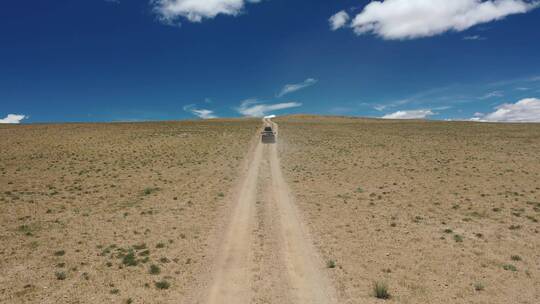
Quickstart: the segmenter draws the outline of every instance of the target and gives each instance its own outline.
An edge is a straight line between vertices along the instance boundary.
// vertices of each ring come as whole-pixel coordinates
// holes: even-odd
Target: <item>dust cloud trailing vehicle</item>
[[[261,134],[261,138],[262,142],[268,144],[277,142],[276,141],[276,135],[271,126],[266,126]]]

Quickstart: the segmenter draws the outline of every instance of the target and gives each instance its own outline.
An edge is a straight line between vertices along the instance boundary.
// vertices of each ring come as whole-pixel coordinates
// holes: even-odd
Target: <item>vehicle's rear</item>
[[[261,138],[263,143],[274,143],[276,142],[276,138],[275,133],[272,129],[271,127],[265,127],[265,128],[261,134]]]

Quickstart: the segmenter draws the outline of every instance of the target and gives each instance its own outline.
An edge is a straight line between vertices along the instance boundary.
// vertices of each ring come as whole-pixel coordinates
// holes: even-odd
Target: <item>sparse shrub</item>
[[[511,260],[516,261],[520,261],[523,259],[518,255],[512,255],[511,258]]]
[[[453,237],[456,242],[463,242],[463,237],[461,235],[457,234],[455,234],[454,237]]]
[[[147,256],[151,253],[150,252],[149,250],[145,250],[141,252],[140,251],[139,256]]]
[[[65,272],[56,272],[55,275],[58,281],[59,280],[65,280],[67,276],[66,276]]]
[[[482,283],[478,282],[474,284],[474,289],[477,291],[482,291],[486,288],[485,287]]]
[[[503,268],[504,270],[515,271],[513,272],[517,271],[517,269],[514,265],[510,264],[505,264],[504,266],[503,264]]]
[[[155,281],[155,285],[157,289],[168,289],[170,287],[170,283],[165,280],[160,281],[156,282]]]
[[[519,225],[512,225],[508,228],[511,230],[516,230],[521,229],[521,226]]]
[[[159,274],[161,271],[159,267],[160,266],[158,266],[154,264],[152,264],[149,269],[149,273],[155,275]]]
[[[116,288],[114,289],[113,289],[109,292],[112,294],[119,294],[120,292],[120,290]]]
[[[327,267],[330,268],[335,268],[336,266],[336,264],[334,260],[328,260],[327,263]]]
[[[136,259],[135,254],[133,251],[131,251],[125,255],[122,259],[122,263],[127,266],[136,266],[138,263]]]
[[[538,221],[535,217],[531,216],[527,216],[525,217],[535,223],[539,222]]]
[[[157,191],[158,189],[159,188],[155,188],[147,187],[149,188],[145,188],[143,191],[144,195],[149,195]]]
[[[379,282],[375,282],[373,287],[374,295],[376,298],[381,299],[389,299],[390,297],[389,291],[388,290],[388,286],[385,284],[387,283]]]
[[[159,261],[162,263],[168,263],[171,261],[166,257],[161,257]]]
[[[65,255],[65,251],[64,250],[61,250],[54,252],[54,255],[57,256],[63,256]]]
[[[28,236],[32,236],[33,235],[31,231],[31,228],[27,225],[22,225],[18,227],[18,230],[22,232],[26,235]]]
[[[145,243],[143,243],[141,244],[135,245],[132,247],[136,250],[140,250],[148,248],[147,247]]]
[[[160,244],[159,242],[156,246],[156,248],[164,248],[165,246],[165,244],[160,242]]]
[[[449,233],[453,233],[453,230],[448,228],[444,230],[444,233],[451,234]]]

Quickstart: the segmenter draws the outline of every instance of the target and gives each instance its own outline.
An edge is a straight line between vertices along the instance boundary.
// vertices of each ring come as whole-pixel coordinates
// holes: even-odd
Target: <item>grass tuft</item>
[[[333,260],[328,260],[327,263],[327,268],[335,268],[336,266],[336,262]]]
[[[375,282],[373,286],[374,296],[379,299],[389,299],[390,297],[387,284],[382,282]]]

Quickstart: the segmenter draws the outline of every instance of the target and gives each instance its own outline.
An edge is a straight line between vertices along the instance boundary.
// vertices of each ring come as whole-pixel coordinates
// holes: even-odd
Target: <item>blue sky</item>
[[[118,0],[73,1],[69,0],[1,1],[0,6],[0,122],[138,121],[301,113],[397,118],[462,119],[497,121],[540,121],[540,9],[535,1],[509,0],[490,1],[480,0],[434,0],[430,6],[419,0],[351,1],[291,0]]]

